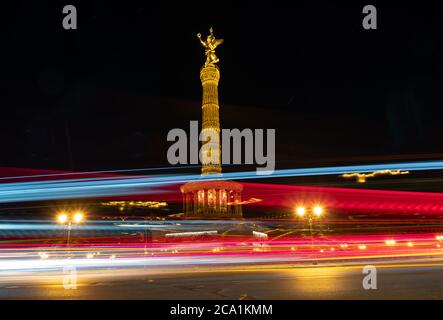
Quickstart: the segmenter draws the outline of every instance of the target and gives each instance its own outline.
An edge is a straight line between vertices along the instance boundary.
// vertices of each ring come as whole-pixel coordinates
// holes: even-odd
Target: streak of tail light
[[[392,213],[396,215],[409,214],[431,214],[435,215],[443,213],[443,193],[399,191],[342,188],[318,187],[279,185],[273,184],[243,183],[245,196],[254,196],[264,199],[258,206],[284,206],[294,208],[301,201],[310,201],[314,203],[319,199],[328,209],[335,209],[335,211],[345,212],[382,213]],[[298,207],[297,213],[303,213],[302,207]]]
[[[311,239],[294,235],[275,240],[255,239],[251,231],[250,237],[230,237],[206,241],[194,238],[188,244],[174,240],[170,243],[162,243],[160,238],[153,237],[153,243],[149,243],[147,253],[142,243],[134,243],[134,238],[128,238],[132,242],[118,244],[121,239],[109,238],[102,240],[94,236],[89,237],[86,244],[78,244],[71,246],[72,261],[80,261],[80,267],[89,268],[147,266],[173,266],[203,264],[258,263],[303,262],[313,258],[312,254]],[[438,256],[443,254],[438,244],[441,234],[437,233],[424,233],[394,234],[391,227],[388,235],[383,233],[375,235],[343,235],[313,236],[314,251],[322,255],[321,259],[335,260],[369,259],[383,257],[388,258]],[[63,256],[67,251],[57,242],[48,248],[48,243],[39,243],[37,238],[34,243],[0,242],[0,271],[39,270],[39,268],[52,270],[63,265]],[[165,222],[146,222],[142,224],[136,220],[129,220],[124,224],[90,220],[87,225],[79,226],[73,230],[108,231],[116,230],[122,231],[138,228],[170,232],[168,228],[173,227],[175,231],[194,236],[209,226],[214,226],[214,221],[191,220],[173,220]],[[62,226],[42,221],[14,223],[10,221],[0,224],[0,237],[3,230],[10,235],[15,233],[25,238],[35,231],[45,231],[50,235],[63,230]],[[239,221],[229,221],[219,220],[217,224],[226,228],[237,225]],[[266,226],[267,222],[253,220],[242,222],[257,226]],[[91,247],[97,247],[97,251],[103,254],[93,255],[94,259],[85,259],[91,252]],[[40,261],[48,261],[48,263],[27,263],[32,253]],[[387,247],[385,241],[395,239],[397,246]],[[48,255],[47,259],[42,258],[37,252],[43,252]],[[286,223],[290,225],[289,221],[282,221],[278,224]],[[414,243],[413,247],[408,246],[409,242]],[[415,228],[412,220],[411,230]],[[115,262],[111,263],[103,262],[103,260]],[[216,253],[216,257],[209,256]]]
[[[394,246],[396,243],[396,241],[392,239],[389,239],[385,241],[385,244],[388,246]]]

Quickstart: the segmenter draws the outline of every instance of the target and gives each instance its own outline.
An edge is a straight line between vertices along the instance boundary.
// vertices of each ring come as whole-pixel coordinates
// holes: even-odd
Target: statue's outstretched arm
[[[197,36],[199,39],[199,40],[203,47],[207,48],[207,46],[208,46],[206,42],[201,39],[201,34],[199,33],[198,32]]]

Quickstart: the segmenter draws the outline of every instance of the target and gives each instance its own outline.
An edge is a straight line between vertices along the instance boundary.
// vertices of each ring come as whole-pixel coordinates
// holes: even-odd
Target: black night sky
[[[56,7],[51,1],[17,1],[14,7],[4,8],[1,75],[5,91],[0,102],[2,113],[0,166],[69,170],[119,169],[167,166],[167,131],[176,127],[188,130],[190,120],[201,120],[201,87],[198,70],[206,58],[196,36],[199,31],[206,35],[210,26],[214,27],[216,36],[226,40],[219,50],[221,77],[219,91],[221,110],[221,126],[225,128],[276,128],[276,168],[304,164],[344,163],[387,159],[442,158],[443,140],[441,83],[443,75],[441,21],[435,7],[400,4],[389,7],[376,3],[378,11],[378,30],[367,31],[362,28],[362,4],[302,3],[290,6],[268,1],[193,2],[161,3],[138,1],[111,2],[107,1],[60,1]],[[73,3],[78,9],[78,30],[63,30],[62,6]]]

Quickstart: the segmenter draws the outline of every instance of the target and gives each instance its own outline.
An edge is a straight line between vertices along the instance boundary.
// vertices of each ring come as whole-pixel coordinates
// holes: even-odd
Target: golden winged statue
[[[205,66],[212,65],[213,65],[219,62],[219,60],[215,53],[215,49],[221,44],[223,43],[224,39],[216,39],[213,32],[213,28],[212,27],[209,29],[210,33],[205,41],[201,39],[201,35],[199,32],[197,35],[198,39],[199,37],[200,42],[205,49],[205,54],[207,58],[206,59]]]

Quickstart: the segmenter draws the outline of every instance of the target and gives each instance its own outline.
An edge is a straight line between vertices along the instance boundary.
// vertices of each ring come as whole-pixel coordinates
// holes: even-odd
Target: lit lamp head
[[[66,223],[68,220],[68,215],[65,213],[63,212],[57,215],[57,221],[62,224]]]
[[[303,207],[301,206],[296,208],[296,212],[297,216],[302,217],[305,215],[306,211],[307,210]]]
[[[313,212],[316,217],[318,217],[322,216],[323,212],[323,208],[320,206],[318,205],[313,208]]]
[[[82,212],[77,212],[73,215],[73,219],[74,223],[78,223],[77,224],[82,222],[83,221],[84,215]]]

